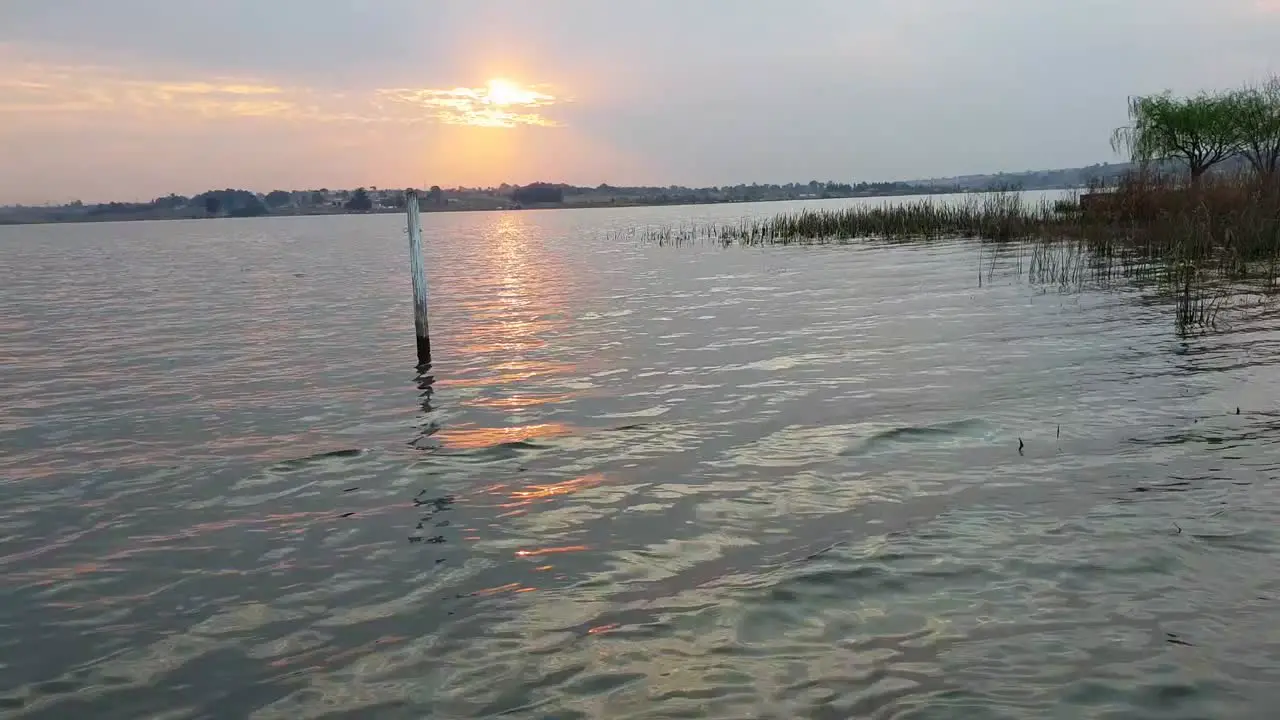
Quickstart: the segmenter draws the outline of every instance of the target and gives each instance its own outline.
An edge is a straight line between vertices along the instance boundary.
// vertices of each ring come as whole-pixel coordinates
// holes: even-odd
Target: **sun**
[[[451,89],[407,88],[380,90],[379,95],[392,101],[427,109],[433,117],[446,124],[491,128],[510,128],[522,125],[557,127],[558,123],[542,115],[543,110],[563,101],[547,92],[555,86],[547,84],[524,85],[515,81],[495,76],[480,87],[457,86]]]
[[[536,105],[542,101],[551,99],[550,97],[529,89],[523,88],[513,81],[500,78],[495,78],[488,81],[487,88],[483,101],[488,104],[500,107]]]

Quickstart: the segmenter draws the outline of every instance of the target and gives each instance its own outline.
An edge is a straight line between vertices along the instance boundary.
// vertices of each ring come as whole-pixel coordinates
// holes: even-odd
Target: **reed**
[[[1094,188],[1086,205],[1077,197],[1055,201],[1027,202],[1019,193],[1006,191],[884,205],[805,210],[731,222],[649,227],[616,235],[669,247],[709,241],[724,246],[812,245],[864,241],[909,244],[948,239],[971,239],[996,247],[1017,245],[1020,266],[1034,282],[1067,286],[1126,279],[1149,284],[1176,300],[1178,327],[1213,325],[1223,305],[1227,283],[1237,292],[1242,282],[1253,292],[1275,292],[1280,274],[1280,176],[1208,174],[1191,181],[1148,173],[1135,173],[1109,188]]]
[[[803,210],[769,218],[743,221],[717,228],[716,239],[726,244],[756,245],[767,244],[837,243],[860,239],[873,239],[894,242],[916,242],[947,238],[975,238],[1003,242],[1031,237],[1038,225],[1048,221],[1052,209],[1046,205],[1029,206],[1017,193],[997,193],[986,195],[970,195],[958,202],[937,201],[928,199],[901,204],[874,206],[856,206],[832,210]]]
[[[1257,175],[1206,177],[1190,184],[1168,177],[1137,175],[1127,178],[1079,215],[1075,234],[1089,242],[1098,252],[1131,254],[1146,260],[1175,264],[1190,261],[1196,268],[1229,277],[1247,277],[1262,268],[1273,267],[1280,249],[1280,178]]]
[[[841,243],[859,239],[875,239],[893,242],[910,242],[946,238],[976,238],[999,241],[1010,241],[1033,236],[1038,228],[1053,218],[1055,211],[1050,203],[1027,204],[1016,191],[969,195],[959,202],[927,199],[879,206],[854,206],[837,209],[806,209],[765,218],[751,218],[725,224],[709,223],[674,226],[654,226],[614,232],[611,237],[621,240],[634,239],[663,246],[712,241],[720,244],[744,246]]]

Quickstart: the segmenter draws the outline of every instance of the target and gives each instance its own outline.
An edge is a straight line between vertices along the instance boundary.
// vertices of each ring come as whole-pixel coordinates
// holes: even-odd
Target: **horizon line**
[[[84,205],[131,204],[143,204],[167,197],[194,197],[205,193],[232,190],[241,190],[263,196],[276,191],[291,193],[316,192],[353,192],[359,189],[380,192],[402,192],[408,190],[426,190],[437,185],[443,191],[484,191],[497,190],[504,186],[514,188],[543,185],[590,189],[605,187],[624,189],[646,189],[659,190],[672,188],[694,190],[758,186],[808,185],[817,182],[821,184],[874,185],[892,184],[915,185],[1006,175],[1025,175],[1034,173],[1075,171],[1096,167],[1107,167],[1115,165],[1130,165],[1129,160],[1095,162],[1087,165],[1017,170],[1000,170],[989,172],[890,180],[839,180],[835,179],[779,182],[740,182],[729,184],[695,185],[671,184],[618,184],[607,182],[589,185],[562,181],[538,180],[520,184],[507,182],[491,185],[460,185],[447,186],[431,184],[404,187],[369,184],[346,188],[322,186],[300,189],[275,188],[265,191],[241,187],[207,188],[189,195],[173,192],[144,199],[90,201],[77,198],[59,202],[50,199],[41,203],[3,202],[0,207],[18,208],[62,207],[80,203]]]

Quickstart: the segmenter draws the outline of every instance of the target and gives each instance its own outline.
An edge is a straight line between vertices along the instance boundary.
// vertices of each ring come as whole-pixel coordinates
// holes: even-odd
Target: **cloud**
[[[543,109],[562,101],[540,88],[526,87],[507,80],[494,80],[481,88],[428,89],[372,89],[342,93],[305,87],[287,87],[250,78],[152,78],[109,67],[24,61],[20,58],[0,74],[0,130],[17,125],[46,123],[52,116],[71,123],[78,120],[98,126],[119,120],[174,121],[250,118],[305,123],[349,123],[442,124],[497,128],[522,126],[555,127],[560,124],[542,114]],[[0,46],[0,61],[8,58]]]
[[[109,115],[154,117],[158,114],[176,114],[206,118],[249,117],[293,117],[304,113],[303,94],[269,84],[241,79],[183,80],[160,80],[134,77],[103,67],[20,62],[0,78],[0,115],[11,120],[25,118],[39,122],[51,115],[71,116],[79,115],[98,121]]]
[[[446,124],[485,127],[513,127],[520,125],[555,127],[560,124],[532,110],[545,108],[558,102],[556,97],[532,88],[527,88],[506,80],[494,79],[482,88],[461,87],[448,90],[426,89],[385,89],[377,91],[379,96],[397,104],[415,106],[425,109],[436,119]]]

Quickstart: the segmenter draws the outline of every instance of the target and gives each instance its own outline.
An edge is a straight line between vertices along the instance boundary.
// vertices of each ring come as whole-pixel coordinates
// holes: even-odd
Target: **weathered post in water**
[[[422,236],[420,216],[419,198],[416,190],[410,189],[406,192],[407,220],[413,290],[417,354],[419,366],[430,365],[431,356],[428,321],[428,296],[422,247]]]

